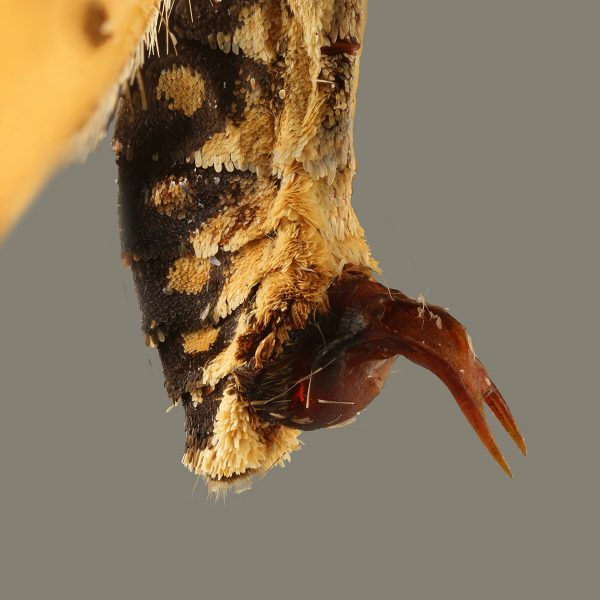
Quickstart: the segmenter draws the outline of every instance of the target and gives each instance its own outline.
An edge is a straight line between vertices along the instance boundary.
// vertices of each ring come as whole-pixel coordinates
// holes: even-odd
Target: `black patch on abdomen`
[[[170,258],[187,255],[193,255],[193,248],[188,238],[207,221],[229,205],[220,199],[226,196],[230,199],[228,203],[236,202],[241,195],[241,181],[256,182],[256,175],[248,171],[229,173],[225,171],[218,173],[212,168],[198,168],[191,164],[172,164],[167,168],[145,159],[129,161],[123,155],[118,159],[120,191],[119,211],[123,252],[136,255],[141,258],[162,257]],[[185,210],[185,218],[160,214],[151,203],[150,199],[154,186],[170,176],[185,178],[190,204]]]

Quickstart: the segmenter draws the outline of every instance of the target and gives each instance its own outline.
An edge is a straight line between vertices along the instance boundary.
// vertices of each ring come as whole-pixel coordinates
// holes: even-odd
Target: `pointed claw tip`
[[[523,437],[517,428],[515,423],[514,430],[508,432],[510,436],[522,454],[522,455],[527,456],[528,450],[525,441]]]
[[[502,461],[498,461],[502,469],[506,474],[509,478],[513,479],[513,474],[511,469],[509,465],[503,460]]]
[[[511,437],[515,444],[518,448],[522,455],[527,456],[528,450],[525,442],[519,431],[509,432],[510,437]]]
[[[528,449],[525,442],[523,438],[521,436],[519,443],[517,443],[518,446],[523,456],[527,456],[528,454]]]

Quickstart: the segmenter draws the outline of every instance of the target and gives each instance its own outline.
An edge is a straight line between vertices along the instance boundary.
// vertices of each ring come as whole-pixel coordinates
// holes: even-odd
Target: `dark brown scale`
[[[251,9],[260,5],[271,17],[270,26],[267,36],[274,39],[280,46],[286,37],[281,35],[280,28],[279,15],[282,10],[292,13],[286,1],[278,0],[197,0],[190,2],[186,0],[177,0],[174,5],[171,18],[171,27],[174,33],[181,39],[197,41],[214,49],[218,48],[215,37],[219,31],[224,35],[232,36],[236,29],[241,23],[241,16],[244,10]],[[281,46],[278,50],[280,56],[285,50]]]
[[[204,308],[210,305],[214,306],[225,275],[229,270],[230,260],[227,254],[222,253],[219,267],[211,268],[208,282],[202,292],[195,294],[189,294],[172,290],[167,287],[167,277],[172,261],[163,258],[141,260],[132,264],[132,271],[142,310],[142,328],[145,333],[152,333],[154,329],[159,328],[167,335],[172,332],[183,333],[196,330],[210,322],[208,316],[203,318]]]
[[[168,170],[175,161],[181,163],[214,133],[224,130],[227,116],[235,100],[232,87],[223,84],[236,77],[243,59],[238,56],[211,50],[197,43],[185,41],[177,45],[177,54],[163,54],[159,57],[149,57],[139,73],[144,84],[142,89],[137,78],[131,88],[132,104],[123,99],[120,104],[118,118],[115,129],[115,137],[122,145],[122,154],[131,159],[152,159],[153,155],[158,157],[158,164],[152,170],[157,173],[157,167]],[[202,107],[190,117],[178,111],[170,110],[167,101],[156,98],[156,90],[161,73],[174,67],[190,67],[201,75],[205,85],[204,94],[206,99]]]
[[[178,333],[171,332],[164,342],[157,346],[163,367],[167,391],[171,398],[177,399],[185,393],[199,389],[203,369],[207,362],[216,355],[227,348],[233,339],[239,317],[246,308],[245,304],[237,308],[220,326],[218,336],[209,351],[197,353],[186,353],[183,349],[181,333],[186,333],[186,330]]]
[[[242,182],[251,183],[257,179],[252,172],[217,173],[212,169],[197,168],[192,164],[173,164],[167,172],[162,172],[161,167],[152,161],[128,161],[122,156],[119,160],[120,186],[120,211],[123,251],[145,257],[158,257],[171,258],[182,255],[193,255],[193,249],[189,239],[189,233],[194,231],[224,208],[223,196],[229,198],[228,204],[241,195]],[[168,176],[185,178],[186,191],[192,203],[183,220],[160,214],[150,204],[150,198],[154,185]]]
[[[173,401],[182,400],[185,409],[187,434],[200,443],[211,433],[215,414],[226,380],[221,380],[214,390],[202,389],[200,383],[202,370],[208,360],[229,345],[243,306],[237,309],[219,324],[219,333],[209,353],[188,354],[183,351],[183,334],[195,331],[212,322],[207,307],[214,306],[229,266],[229,255],[218,253],[219,266],[211,268],[208,283],[201,293],[187,294],[167,289],[167,276],[175,258],[194,255],[189,235],[229,204],[237,202],[242,196],[242,181],[252,182],[257,178],[252,172],[231,173],[199,168],[187,159],[214,135],[225,130],[227,118],[236,119],[245,110],[243,98],[234,94],[235,88],[232,84],[238,77],[251,78],[267,93],[279,84],[271,79],[265,68],[242,56],[216,50],[193,40],[180,39],[175,53],[167,51],[165,31],[162,27],[157,37],[161,42],[160,56],[149,55],[127,94],[120,100],[113,144],[118,152],[119,180],[119,209],[123,252],[131,263],[134,281],[142,310],[142,328],[157,345],[163,366],[167,391]],[[157,98],[156,89],[161,73],[174,67],[188,67],[202,76],[205,102],[192,116],[170,109],[167,100]],[[152,205],[151,198],[155,185],[170,178],[183,181],[189,202],[182,219],[160,213]],[[226,20],[227,8],[240,3],[218,2],[219,24]],[[203,402],[194,406],[191,400],[191,392],[202,393]],[[195,9],[206,10],[210,2],[192,2]],[[175,13],[188,4],[187,0],[175,4]]]
[[[225,378],[210,391],[204,390],[201,402],[195,404],[191,393],[185,391],[181,396],[181,402],[185,411],[186,423],[186,448],[195,443],[201,448],[205,447],[209,439],[213,432],[215,417],[224,391],[229,382]]]
[[[259,0],[226,0],[212,1],[208,0],[202,1],[176,0],[171,15],[171,26],[174,32],[182,38],[197,40],[208,45],[208,36],[217,32],[232,33],[239,23],[239,16],[243,7],[259,4]]]

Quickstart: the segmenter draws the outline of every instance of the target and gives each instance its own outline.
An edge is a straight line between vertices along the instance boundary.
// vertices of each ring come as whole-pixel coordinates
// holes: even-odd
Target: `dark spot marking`
[[[90,0],[87,4],[84,10],[83,29],[85,35],[92,46],[98,47],[104,44],[112,35],[109,29],[109,15],[104,5],[100,2],[96,0]]]

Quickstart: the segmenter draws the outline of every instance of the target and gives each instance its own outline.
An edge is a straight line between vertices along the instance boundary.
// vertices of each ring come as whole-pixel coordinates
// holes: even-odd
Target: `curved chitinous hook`
[[[466,329],[442,307],[426,305],[424,300],[413,300],[398,291],[389,289],[373,281],[366,274],[349,272],[337,280],[328,290],[329,310],[322,312],[303,329],[294,331],[280,354],[261,369],[255,370],[251,365],[237,373],[241,392],[262,418],[303,430],[337,427],[351,422],[380,392],[397,355],[401,355],[433,372],[446,384],[469,422],[491,455],[508,475],[512,473],[488,426],[484,409],[486,403],[522,452],[526,455],[526,446],[509,408],[474,352]]]
[[[475,355],[470,338],[462,324],[454,318],[442,307],[426,305],[424,300],[414,300],[397,291],[388,289],[373,281],[355,280],[351,288],[331,290],[330,298],[334,312],[352,307],[366,320],[367,326],[361,334],[367,351],[382,356],[401,355],[433,372],[446,384],[467,419],[491,455],[508,475],[512,476],[511,470],[500,450],[489,427],[484,410],[484,404],[488,405],[523,454],[527,453],[526,445],[509,408],[498,389],[490,379],[484,366]]]

